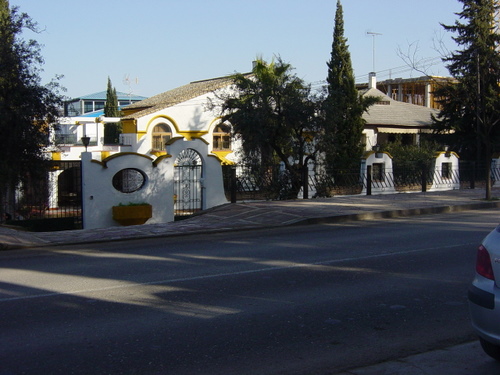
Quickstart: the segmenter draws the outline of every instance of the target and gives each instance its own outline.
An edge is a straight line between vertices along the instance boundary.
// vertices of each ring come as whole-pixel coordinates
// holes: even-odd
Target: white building
[[[153,206],[153,213],[149,223],[174,221],[174,212],[178,215],[189,214],[228,202],[224,193],[221,165],[235,159],[229,126],[220,122],[216,115],[205,109],[209,98],[215,99],[214,90],[227,88],[231,81],[229,77],[208,80],[193,82],[189,84],[130,105],[122,109],[124,114],[121,119],[90,116],[71,117],[63,119],[54,135],[51,151],[53,160],[82,160],[83,189],[82,194],[84,228],[95,228],[118,225],[111,217],[112,206],[142,203],[147,203]],[[118,145],[107,145],[103,143],[104,127],[108,122],[122,121],[123,132]],[[56,181],[60,171],[54,171],[51,180]]]
[[[236,162],[239,145],[231,138],[229,124],[222,124],[217,114],[206,109],[209,99],[216,100],[216,91],[228,89],[232,83],[231,76],[193,82],[121,108],[124,117],[111,119],[94,114],[64,119],[54,135],[54,145],[51,149],[53,160],[82,160],[83,183],[82,198],[85,229],[119,225],[112,217],[111,212],[113,205],[148,202],[153,208],[152,216],[148,223],[168,222],[174,220],[174,215],[189,214],[228,202],[223,187],[221,165]],[[371,75],[370,88],[363,95],[378,96],[382,99],[365,113],[366,127],[364,133],[367,151],[377,144],[388,142],[391,134],[403,134],[411,137],[412,143],[418,143],[418,135],[429,130],[434,109],[394,101],[376,88],[375,76]],[[102,142],[105,123],[121,121],[123,131],[118,145],[107,145]],[[54,171],[53,181],[57,180],[58,171]]]
[[[410,104],[392,99],[377,88],[376,77],[374,73],[370,73],[370,81],[366,90],[361,91],[362,96],[371,96],[380,98],[379,102],[370,107],[362,116],[366,122],[365,129],[363,133],[364,137],[362,141],[366,146],[366,150],[370,151],[374,146],[392,142],[397,134],[402,137],[403,143],[410,144],[419,144],[421,134],[427,133],[431,133],[432,115],[437,116],[439,110],[414,104]]]

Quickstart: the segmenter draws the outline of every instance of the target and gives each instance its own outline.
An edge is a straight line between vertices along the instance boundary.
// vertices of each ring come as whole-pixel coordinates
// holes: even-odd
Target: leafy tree
[[[431,172],[436,156],[436,152],[441,148],[438,143],[431,139],[423,137],[418,145],[413,145],[403,144],[401,135],[397,135],[395,141],[386,144],[382,146],[383,151],[387,152],[393,157],[393,172],[395,182],[400,185],[421,183],[421,175],[423,171]]]
[[[418,165],[430,165],[435,159],[435,154],[440,148],[439,144],[431,140],[422,139],[419,145],[411,145],[403,144],[401,136],[397,134],[395,141],[384,145],[383,150],[388,152],[396,163],[415,163]]]
[[[116,91],[116,90],[112,85],[110,78],[108,76],[107,92],[106,97],[106,101],[104,109],[104,115],[107,117],[120,117],[120,113]],[[105,125],[104,130],[104,142],[107,144],[119,144],[119,136],[122,132],[121,122],[116,123],[109,123]]]
[[[0,0],[0,138],[3,142],[0,152],[0,212],[4,214],[13,202],[13,196],[16,189],[29,175],[33,175],[42,170],[44,146],[48,144],[48,138],[50,127],[56,122],[62,102],[62,97],[59,93],[61,88],[56,79],[47,85],[41,85],[41,80],[39,76],[43,62],[39,44],[33,40],[25,40],[20,36],[25,29],[38,32],[36,23],[25,13],[19,13],[17,6],[10,9],[8,0]]]
[[[260,59],[256,61],[251,75],[237,74],[233,77],[234,86],[231,91],[221,95],[220,109],[222,121],[226,121],[232,125],[234,136],[241,139],[244,157],[248,160],[256,161],[265,164],[281,162],[288,173],[290,179],[291,189],[287,198],[295,198],[302,185],[302,181],[305,158],[314,152],[314,144],[311,140],[312,135],[316,130],[317,101],[311,93],[310,86],[291,72],[292,68],[290,64],[285,63],[278,57],[276,61],[268,63]]]
[[[327,165],[332,169],[341,169],[348,170],[359,167],[360,158],[364,150],[361,142],[361,138],[365,123],[362,116],[369,106],[378,100],[372,97],[361,97],[356,89],[350,54],[348,49],[347,40],[344,36],[343,10],[340,0],[337,0],[331,58],[328,63],[327,94],[324,102],[325,128],[324,138],[321,143]]]
[[[448,63],[450,74],[457,80],[456,84],[449,85],[439,90],[436,94],[447,99],[442,102],[443,107],[435,121],[435,127],[437,131],[446,132],[452,131],[454,141],[459,144],[461,154],[475,154],[477,161],[483,160],[486,169],[486,199],[491,199],[491,172],[489,166],[493,151],[499,144],[500,130],[498,126],[500,119],[500,59],[499,48],[500,34],[495,32],[495,13],[498,9],[495,0],[459,0],[463,5],[463,10],[457,14],[460,18],[452,25],[442,25],[445,30],[455,33],[453,39],[462,49],[454,52],[443,60]]]

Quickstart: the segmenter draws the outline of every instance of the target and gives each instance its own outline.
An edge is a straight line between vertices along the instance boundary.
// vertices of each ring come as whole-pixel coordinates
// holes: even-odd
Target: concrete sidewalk
[[[0,226],[0,249],[8,249],[54,245],[88,243],[157,237],[174,236],[205,233],[275,227],[300,224],[309,224],[330,223],[354,220],[363,220],[460,211],[467,210],[500,207],[500,200],[484,201],[485,189],[464,189],[441,192],[389,194],[383,195],[371,195],[341,196],[319,199],[279,201],[264,201],[244,203],[228,204],[211,209],[191,218],[176,222],[123,227],[119,226],[112,228],[31,233]],[[500,197],[500,188],[495,188],[491,194],[495,197]]]
[[[479,341],[472,342],[432,351],[378,364],[371,366],[348,370],[336,375],[492,375],[500,373],[500,363],[487,356],[482,350]]]

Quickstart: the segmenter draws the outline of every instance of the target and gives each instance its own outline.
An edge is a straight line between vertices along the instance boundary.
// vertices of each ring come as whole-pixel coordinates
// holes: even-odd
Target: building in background
[[[106,91],[100,92],[71,99],[64,103],[64,116],[69,117],[78,117],[86,114],[103,110],[106,102]],[[137,102],[146,99],[145,97],[129,94],[121,92],[117,92],[118,106],[123,107]]]
[[[449,77],[427,76],[422,76],[415,78],[397,78],[384,80],[376,83],[376,88],[392,99],[397,101],[435,109],[440,109],[439,98],[434,95],[435,90],[441,86],[455,81],[454,79]],[[356,85],[359,90],[369,89],[369,83],[363,83]]]

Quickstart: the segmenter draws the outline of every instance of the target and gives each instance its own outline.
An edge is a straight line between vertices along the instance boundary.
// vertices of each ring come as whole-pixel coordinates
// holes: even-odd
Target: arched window
[[[222,151],[227,151],[231,150],[231,130],[229,125],[224,124],[220,124],[215,127],[213,134],[213,150]]]
[[[166,142],[170,140],[172,136],[172,132],[170,127],[166,124],[162,123],[157,125],[153,128],[152,135],[152,151],[167,151],[165,146]]]

